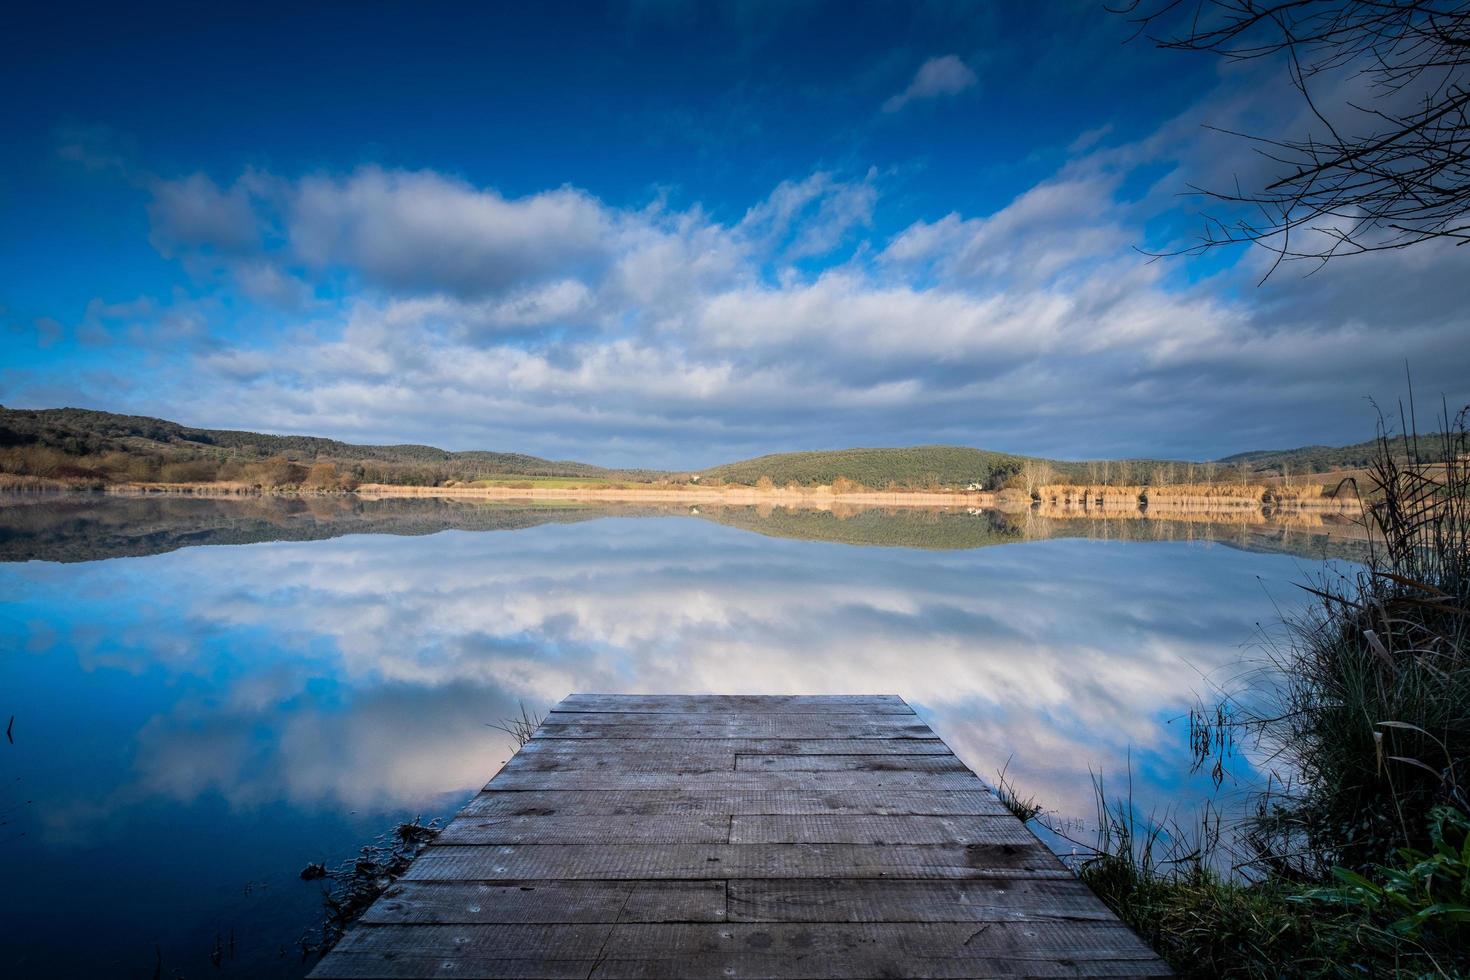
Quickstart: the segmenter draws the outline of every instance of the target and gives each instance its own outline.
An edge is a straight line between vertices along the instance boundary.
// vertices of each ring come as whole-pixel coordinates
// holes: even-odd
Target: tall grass
[[[519,749],[528,743],[544,720],[543,716],[527,709],[523,702],[518,702],[519,715],[503,718],[499,723],[487,723],[487,726],[510,735]]]
[[[1265,695],[1240,703],[1239,723],[1266,748],[1279,784],[1292,788],[1265,801],[1253,840],[1259,858],[1279,872],[1320,879],[1333,865],[1360,868],[1390,858],[1399,847],[1427,847],[1430,809],[1445,802],[1468,810],[1463,782],[1470,753],[1470,459],[1464,411],[1428,451],[1412,430],[1397,440],[1380,431],[1378,452],[1369,467],[1368,516],[1374,529],[1367,565],[1354,576],[1325,577],[1309,589],[1318,600],[1308,613],[1288,623],[1292,640],[1274,654]]]
[[[1139,819],[1130,798],[1112,799],[1097,782],[1099,838],[1078,869],[1082,878],[1185,976],[1296,977],[1470,977],[1470,691],[1470,445],[1464,410],[1429,441],[1416,436],[1411,408],[1405,436],[1391,438],[1381,424],[1366,486],[1358,488],[1374,538],[1363,569],[1354,575],[1325,576],[1307,587],[1316,604],[1286,624],[1288,640],[1269,653],[1257,685],[1190,719],[1198,764],[1214,762],[1218,781],[1222,754],[1247,742],[1260,752],[1270,779],[1252,815],[1224,836],[1217,817],[1193,828]]]

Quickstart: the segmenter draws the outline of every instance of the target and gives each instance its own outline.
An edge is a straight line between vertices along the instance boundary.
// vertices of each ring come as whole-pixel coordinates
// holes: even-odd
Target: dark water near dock
[[[299,976],[305,969],[295,943],[321,919],[321,887],[297,876],[307,862],[339,863],[400,820],[453,813],[514,748],[490,723],[579,691],[678,693],[894,693],[904,696],[969,765],[988,778],[1009,761],[1010,775],[1066,819],[1091,815],[1090,769],[1121,778],[1131,760],[1136,796],[1146,806],[1195,800],[1212,789],[1206,776],[1190,776],[1183,719],[1204,675],[1229,676],[1265,624],[1304,599],[1292,585],[1362,547],[1352,528],[1239,521],[1067,520],[962,511],[798,511],[740,508],[532,506],[431,500],[37,496],[0,500],[0,725],[14,714],[13,742],[0,742],[1,973],[10,976],[159,976],[220,974]]]

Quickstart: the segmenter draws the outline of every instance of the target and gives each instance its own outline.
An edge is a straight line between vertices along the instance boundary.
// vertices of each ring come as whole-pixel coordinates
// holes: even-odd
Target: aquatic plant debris
[[[326,879],[330,884],[323,892],[325,915],[321,923],[319,937],[304,933],[299,942],[303,960],[326,954],[370,905],[403,875],[420,852],[440,834],[439,818],[423,823],[416,817],[411,821],[398,824],[391,832],[380,836],[364,847],[356,858],[343,863],[334,869],[327,868],[324,863],[308,864],[301,873],[302,880]]]

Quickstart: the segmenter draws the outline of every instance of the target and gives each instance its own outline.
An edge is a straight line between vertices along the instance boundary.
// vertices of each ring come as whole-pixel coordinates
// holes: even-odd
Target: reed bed
[[[1146,488],[1146,493],[1151,502],[1155,499],[1177,498],[1208,499],[1239,499],[1254,502],[1260,502],[1266,497],[1267,489],[1263,484],[1232,482],[1212,482],[1208,483],[1185,483],[1154,486]]]

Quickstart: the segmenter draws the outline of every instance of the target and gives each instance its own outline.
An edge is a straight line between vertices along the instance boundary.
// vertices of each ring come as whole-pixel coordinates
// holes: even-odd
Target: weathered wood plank
[[[961,880],[813,879],[743,879],[728,882],[728,918],[733,922],[977,922],[1044,919],[1084,919],[1113,920],[1113,915],[1089,889],[1076,879],[1023,879],[986,878]]]
[[[571,815],[559,814],[487,817],[461,815],[453,819],[440,833],[436,843],[445,845],[640,843],[659,844],[725,843],[729,840],[731,818],[723,814],[695,814],[665,815],[656,819],[632,815]]]
[[[913,714],[912,708],[899,697],[891,695],[823,695],[817,696],[795,695],[783,696],[761,695],[624,695],[572,694],[554,706],[556,711],[696,712],[790,713],[801,714],[850,713],[855,711],[870,714]]]
[[[313,977],[408,977],[463,976],[487,978],[542,978],[587,977],[615,924],[597,923],[550,924],[436,925],[361,924],[346,935],[330,955],[309,976]]]
[[[515,757],[544,755],[628,757],[655,757],[659,755],[710,752],[752,755],[863,755],[886,754],[952,756],[950,748],[937,738],[867,739],[756,739],[720,738],[686,739],[675,742],[666,740],[650,743],[640,743],[625,739],[600,740],[582,739],[534,738],[519,750]]]
[[[529,923],[721,921],[746,922],[965,922],[1070,919],[1112,920],[1112,915],[1087,887],[1075,879],[987,879],[960,880],[806,879],[754,879],[691,881],[641,881],[397,882],[368,910],[362,921],[372,923]]]
[[[312,972],[311,978],[335,977],[344,980],[393,980],[397,978],[473,977],[482,980],[583,980],[591,975],[594,980],[667,980],[672,977],[717,977],[721,980],[822,980],[845,977],[855,980],[905,976],[938,978],[942,980],[994,980],[998,978],[1093,978],[1112,977],[1133,978],[1171,975],[1161,963],[1143,963],[1133,960],[1064,959],[1037,963],[995,958],[965,961],[952,972],[941,972],[926,961],[913,966],[914,973],[874,973],[862,963],[851,964],[847,959],[818,963],[765,954],[744,953],[734,964],[711,957],[675,965],[662,961],[596,960],[592,961],[488,959],[467,951],[450,958],[416,955],[366,955],[354,952],[333,956],[334,972]]]
[[[415,860],[403,879],[420,881],[533,879],[580,880],[633,880],[767,878],[968,878],[998,876],[1067,877],[1071,875],[1045,846],[1036,841],[1023,845],[901,845],[879,846],[838,844],[581,845],[523,845],[431,847]]]
[[[739,771],[778,771],[801,772],[836,771],[943,772],[971,772],[960,760],[952,755],[903,755],[890,753],[886,754],[801,755],[780,754],[766,755],[740,754],[734,767]]]
[[[671,922],[717,922],[726,920],[726,884],[722,881],[562,881],[533,880],[513,882],[396,882],[364,915],[362,922],[373,924],[445,924]],[[771,904],[760,896],[751,896],[742,903],[752,909]]]
[[[595,753],[563,752],[559,753],[519,752],[502,768],[502,772],[574,772],[597,771],[622,772],[721,772],[735,770],[736,754],[732,752],[719,752],[706,750],[680,751],[675,750],[620,753],[599,752]],[[676,747],[682,743],[672,742]]]
[[[897,718],[891,723],[876,721],[846,721],[826,723],[814,716],[769,715],[736,723],[725,722],[717,715],[712,715],[709,721],[673,723],[666,721],[627,722],[604,724],[588,724],[577,722],[546,721],[538,729],[534,738],[654,739],[659,738],[693,739],[698,738],[882,738],[913,738],[934,739],[934,734],[928,726],[918,722],[907,722]]]
[[[383,925],[359,927],[345,939],[332,959],[342,964],[329,974],[318,970],[314,976],[363,977],[461,976],[518,978],[573,976],[572,965],[581,962],[585,976],[610,978],[747,977],[798,980],[825,978],[929,977],[933,978],[1139,976],[1168,974],[1157,960],[1120,922],[1091,921],[867,924],[645,924],[544,926],[530,925]]]
[[[1028,964],[1088,955],[1111,960],[1148,960],[1154,956],[1130,930],[1115,921],[1071,921],[1059,922],[767,924],[631,924],[614,927],[600,953],[609,961],[648,962],[662,961],[672,968],[658,976],[682,975],[681,966],[711,959],[729,962],[750,952],[794,961],[795,969],[777,976],[810,976],[812,968],[829,969],[847,960],[838,975],[898,976],[961,975],[964,964],[997,960]],[[892,969],[858,973],[858,969],[869,971],[885,961]],[[623,971],[599,971],[621,976]]]
[[[881,752],[746,754],[704,747],[719,744],[718,740],[703,740],[700,746],[689,748],[682,742],[662,741],[666,748],[639,746],[624,752],[609,751],[601,747],[596,751],[576,751],[575,746],[555,751],[541,751],[538,747],[547,743],[532,740],[539,750],[517,752],[506,764],[501,771],[578,771],[601,770],[625,772],[649,771],[660,772],[779,771],[807,772],[836,771],[942,772],[970,772],[965,765],[946,750],[943,754],[930,751],[908,754],[893,750]],[[856,749],[859,743],[844,743]]]
[[[904,726],[923,724],[914,713],[901,714],[895,713],[877,714],[865,711],[829,712],[805,714],[790,712],[626,712],[564,711],[556,708],[545,716],[544,723],[625,726],[652,724],[673,724],[738,726],[752,724],[793,724],[816,725],[863,723],[873,725]]]
[[[525,791],[605,791],[651,789],[717,790],[732,791],[797,791],[820,792],[844,790],[891,791],[954,790],[984,791],[986,785],[971,772],[844,771],[806,772],[762,772],[740,771],[706,772],[613,772],[600,770],[535,772],[502,770],[486,785],[486,790]]]
[[[465,949],[456,949],[451,955],[439,955],[425,951],[401,952],[385,949],[348,946],[346,939],[307,976],[312,980],[407,980],[442,977],[455,978],[471,977],[480,980],[586,980],[597,961],[591,958],[555,958],[551,956],[536,959],[493,957],[478,952],[471,937],[465,937]],[[392,926],[366,926],[362,931],[366,934]],[[388,946],[395,940],[390,936],[383,945]]]
[[[832,843],[877,845],[882,844],[1004,844],[1027,845],[1036,840],[1030,831],[1008,814],[986,817],[843,815],[751,815],[730,817],[729,843]]]
[[[724,790],[716,788],[696,791],[680,790],[622,790],[601,792],[563,791],[517,792],[484,791],[469,802],[460,815],[530,815],[555,813],[659,816],[667,814],[718,813],[730,815],[789,815],[839,813],[887,815],[984,815],[1008,813],[991,791],[904,791],[868,790],[794,791]]]

